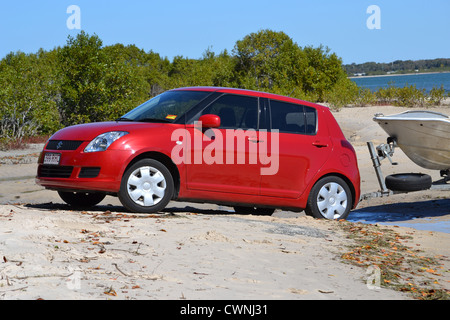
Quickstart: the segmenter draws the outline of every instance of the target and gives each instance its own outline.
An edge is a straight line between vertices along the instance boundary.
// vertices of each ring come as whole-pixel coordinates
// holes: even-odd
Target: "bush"
[[[58,68],[60,84],[60,98],[58,102],[58,108],[64,125],[70,125],[91,122],[112,120],[117,118],[125,113],[148,97],[143,97],[142,92],[150,89],[139,71],[139,66],[135,65],[133,59],[125,54],[134,48],[116,47],[102,48],[102,42],[98,36],[90,36],[82,32],[75,38],[69,37],[67,45],[60,49],[58,53]]]
[[[443,86],[442,84],[440,88],[434,87],[430,90],[430,92],[428,96],[428,100],[427,101],[429,105],[436,106],[440,105],[442,102],[446,97],[446,92]],[[448,95],[449,97],[450,95],[450,91]]]
[[[330,104],[330,109],[337,111],[343,107],[347,105],[353,104],[357,99],[359,95],[360,90],[356,84],[352,81],[346,78],[342,78],[334,85],[332,89],[325,94],[326,102]]]
[[[388,87],[386,88],[379,88],[377,92],[375,93],[375,97],[378,103],[378,104],[385,105],[394,104],[396,100],[398,88],[394,86],[394,82],[389,82]]]
[[[2,141],[16,140],[35,135],[39,133],[46,133],[59,127],[59,117],[54,100],[54,78],[50,71],[51,67],[50,55],[41,51],[37,54],[27,55],[21,52],[8,54],[0,63],[0,132]]]
[[[380,88],[374,95],[374,103],[381,105],[392,105],[404,107],[423,107],[440,105],[446,97],[446,93],[443,87],[438,88],[434,87],[428,94],[425,89],[419,89],[414,85],[407,85],[404,87],[395,87],[393,82],[386,88]]]
[[[423,107],[425,104],[426,89],[417,89],[415,85],[406,86],[397,90],[397,95],[395,105],[399,106],[410,107]]]
[[[370,89],[366,88],[361,88],[360,86],[358,93],[354,102],[355,107],[363,107],[372,105],[376,104],[376,95]]]

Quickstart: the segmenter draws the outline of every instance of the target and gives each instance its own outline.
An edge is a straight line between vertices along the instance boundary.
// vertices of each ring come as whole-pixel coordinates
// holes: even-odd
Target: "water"
[[[438,199],[412,202],[402,202],[379,205],[357,209],[351,212],[347,221],[355,222],[359,222],[372,224],[376,223],[382,225],[391,225],[407,227],[419,230],[434,231],[446,233],[450,233],[450,199]]]
[[[446,92],[450,92],[450,72],[448,73],[440,73],[420,74],[402,75],[398,75],[366,77],[362,77],[352,78],[351,80],[355,82],[358,86],[370,89],[370,90],[375,91],[382,87],[385,88],[389,86],[389,83],[397,87],[404,87],[408,85],[415,85],[419,89],[425,89],[428,93],[433,87],[440,88],[442,84]]]

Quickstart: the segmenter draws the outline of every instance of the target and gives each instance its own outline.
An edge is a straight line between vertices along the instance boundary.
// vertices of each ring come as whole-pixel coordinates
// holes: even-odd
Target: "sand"
[[[0,153],[0,299],[43,299],[124,300],[128,299],[149,300],[220,300],[224,299],[243,300],[340,300],[403,300],[413,299],[406,293],[367,285],[368,270],[344,263],[340,257],[351,241],[338,226],[338,222],[317,220],[300,213],[277,211],[271,216],[236,215],[229,206],[172,202],[161,215],[141,215],[127,213],[115,197],[107,197],[99,206],[88,211],[73,210],[60,200],[56,192],[45,190],[34,183],[37,156],[43,145],[32,145],[29,149]],[[377,198],[361,202],[348,220],[402,226],[394,227],[396,232],[413,236],[407,243],[414,248],[420,247],[427,255],[438,256],[443,268],[438,281],[444,289],[450,290],[449,259],[450,253],[448,225],[450,214],[450,203],[448,191],[423,191],[384,198]],[[377,112],[390,114],[405,110],[393,107],[368,107],[364,108],[347,108],[334,113],[344,132],[356,149],[362,178],[362,193],[370,193],[379,189],[365,142],[372,141],[376,144],[386,141],[386,135],[371,118]],[[398,149],[395,155],[398,166],[382,163],[385,174],[404,172],[422,172],[430,174],[435,180],[440,178],[438,172],[431,172],[416,166]],[[448,108],[434,108],[435,111],[450,113]]]

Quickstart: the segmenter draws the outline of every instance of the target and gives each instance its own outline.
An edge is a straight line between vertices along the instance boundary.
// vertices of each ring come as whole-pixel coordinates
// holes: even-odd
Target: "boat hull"
[[[450,170],[450,120],[448,116],[438,113],[426,111],[409,111],[396,115],[388,116],[380,115],[376,115],[374,119],[388,135],[396,140],[397,144],[408,157],[416,164],[424,168],[432,170]]]

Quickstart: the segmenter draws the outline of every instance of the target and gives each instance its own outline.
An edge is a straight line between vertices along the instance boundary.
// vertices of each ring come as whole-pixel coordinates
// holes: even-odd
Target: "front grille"
[[[81,178],[95,178],[99,175],[100,171],[100,167],[83,167],[81,169],[78,177]]]
[[[50,140],[46,148],[48,150],[75,150],[84,142],[82,141],[60,140],[59,140]]]
[[[72,166],[58,166],[44,165],[39,166],[38,175],[39,177],[56,178],[70,178],[71,174],[72,174],[73,168]]]

